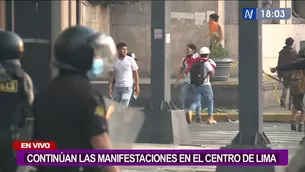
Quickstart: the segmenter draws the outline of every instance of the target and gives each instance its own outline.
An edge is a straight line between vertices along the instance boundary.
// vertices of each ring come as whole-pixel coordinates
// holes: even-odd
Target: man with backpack
[[[291,63],[296,59],[298,54],[292,47],[294,40],[290,37],[286,39],[285,43],[286,47],[285,45],[282,50],[279,52],[278,65],[278,66]],[[283,88],[280,103],[282,108],[285,108],[286,106],[286,100],[287,92],[289,88],[289,85],[291,77],[291,72],[283,71],[277,71],[278,77],[283,83]],[[289,96],[289,102],[288,107],[290,111],[291,109],[291,96]]]
[[[210,124],[214,124],[218,122],[214,120],[213,116],[213,110],[214,106],[213,101],[213,92],[210,81],[210,77],[214,75],[215,71],[216,64],[208,58],[210,52],[209,48],[205,47],[201,47],[199,54],[201,56],[195,60],[197,61],[193,63],[190,72],[190,83],[195,86],[194,91],[194,99],[187,114],[187,122],[191,124],[193,113],[193,111],[196,110],[196,114],[197,120],[195,120],[199,123],[202,123],[200,109],[201,111],[201,104],[202,96],[204,96],[207,101],[208,105],[208,118],[207,123]]]
[[[305,49],[301,49],[298,54],[298,58],[293,62],[289,64],[281,65],[278,66],[274,68],[271,68],[271,72],[273,73],[277,71],[291,71],[290,92],[293,98],[292,102],[293,106],[292,111],[292,115],[291,130],[297,131],[304,131],[305,111],[305,107],[303,101],[304,96],[305,92]],[[300,121],[298,125],[296,121],[298,111],[301,111]]]

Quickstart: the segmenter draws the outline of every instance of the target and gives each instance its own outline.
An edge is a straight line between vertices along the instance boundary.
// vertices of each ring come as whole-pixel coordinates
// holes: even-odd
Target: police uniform
[[[89,73],[94,74],[95,72],[90,70],[94,64],[93,59],[94,53],[90,47],[97,47],[95,40],[103,37],[87,27],[79,26],[69,28],[61,34],[55,43],[54,48],[56,64],[54,65],[59,68],[59,75],[53,79],[47,88],[38,93],[33,104],[33,113],[35,120],[33,131],[33,140],[55,141],[58,149],[93,149],[90,141],[92,137],[108,132],[107,121],[105,117],[106,113],[105,106],[102,96],[94,92],[88,77]],[[39,172],[76,172],[80,171],[87,172],[94,172],[98,167],[37,167]]]
[[[20,37],[16,34],[12,32],[6,31],[0,31],[0,100],[1,104],[0,135],[0,172],[11,172],[15,171],[16,167],[14,154],[12,148],[12,143],[14,139],[17,139],[19,128],[24,127],[25,121],[29,114],[31,105],[33,101],[34,97],[33,88],[31,79],[21,67],[19,59],[22,55],[23,51],[23,43]]]

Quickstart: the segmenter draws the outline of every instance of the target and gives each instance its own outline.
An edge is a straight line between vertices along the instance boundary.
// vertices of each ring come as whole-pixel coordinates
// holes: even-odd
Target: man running
[[[187,97],[191,90],[193,90],[193,86],[190,83],[190,78],[189,74],[193,60],[200,56],[199,55],[197,52],[196,54],[197,48],[194,44],[188,44],[186,48],[186,55],[182,60],[180,68],[178,74],[178,76],[175,83],[175,87],[177,87],[177,85],[180,80],[183,76],[184,74],[184,81],[181,88],[179,100],[180,102],[180,108],[183,109],[185,108],[185,101]],[[200,109],[199,110],[200,112]]]

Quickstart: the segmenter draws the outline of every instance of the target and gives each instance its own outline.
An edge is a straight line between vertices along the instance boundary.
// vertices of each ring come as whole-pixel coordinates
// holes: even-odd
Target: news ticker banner
[[[17,150],[17,165],[22,166],[284,166],[288,165],[288,150],[35,150]]]

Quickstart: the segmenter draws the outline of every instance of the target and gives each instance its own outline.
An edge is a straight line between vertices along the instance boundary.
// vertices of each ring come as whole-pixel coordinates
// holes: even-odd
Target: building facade
[[[9,30],[13,30],[19,34],[25,42],[25,54],[23,60],[23,64],[28,73],[33,76],[35,84],[40,88],[44,87],[51,78],[57,71],[51,67],[52,59],[52,54],[51,47],[57,37],[62,30],[68,27],[76,24],[76,0],[62,0],[60,1],[0,1],[0,28]],[[172,1],[172,11],[171,46],[172,76],[176,74],[185,50],[185,46],[190,43],[193,43],[200,47],[208,45],[208,16],[214,12],[219,14],[220,18],[219,22],[223,27],[225,35],[225,40],[223,43],[230,53],[231,59],[232,57],[237,65],[239,57],[238,52],[238,14],[237,1],[229,1],[218,0],[214,1]],[[151,33],[150,29],[151,9],[150,1],[142,1],[127,4],[101,5],[93,4],[87,1],[81,1],[81,24],[97,29],[113,36],[116,42],[123,41],[127,43],[130,51],[135,52],[139,59],[138,63],[140,68],[142,77],[150,77],[150,69],[151,51],[150,49]],[[296,0],[285,0],[281,1],[264,1],[263,5],[267,8],[271,7],[276,8],[292,8],[292,18],[288,20],[276,21],[264,21],[263,28],[262,44],[263,48],[263,68],[267,73],[269,66],[275,66],[277,61],[278,53],[284,44],[284,40],[288,37],[293,37],[295,40],[295,48],[298,50],[300,46],[299,42],[305,39],[305,11],[304,13],[305,2]],[[232,68],[232,76],[237,76],[238,69],[237,66]]]
[[[223,26],[225,34],[225,39],[224,44],[226,48],[230,53],[230,57],[234,59],[234,63],[231,74],[233,77],[238,75],[238,59],[243,57],[238,57],[238,1],[229,1],[217,0],[215,1],[172,1],[172,19],[171,40],[172,76],[176,75],[182,58],[184,54],[185,46],[190,43],[194,43],[199,47],[208,46],[208,15],[214,12],[218,13],[220,17],[219,23]],[[139,62],[142,76],[146,77],[150,76],[150,41],[151,37],[150,28],[150,1],[141,1],[126,8],[121,5],[117,5],[110,8],[111,20],[111,35],[118,41],[126,41],[130,50],[136,52],[139,57]],[[288,20],[274,21],[263,21],[262,34],[263,71],[269,72],[269,67],[277,65],[278,53],[284,45],[285,39],[290,36],[295,39],[295,48],[299,50],[301,40],[305,40],[305,13],[303,9],[305,8],[305,1],[291,0],[274,1],[266,0],[261,3],[266,8],[292,8],[292,18]]]
[[[52,45],[62,30],[68,27],[76,24],[76,0],[48,1],[40,1],[0,1],[0,28],[16,32],[23,39],[25,46],[25,52],[21,60],[23,66],[32,78],[34,83],[38,90],[45,87],[56,73],[57,72],[52,66]],[[94,28],[98,30],[102,30],[108,33],[110,32],[109,15],[109,8],[101,6],[93,6],[89,3],[85,1],[81,1],[81,23]]]

